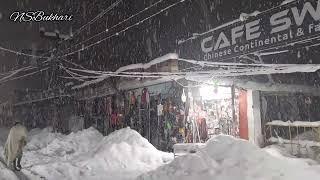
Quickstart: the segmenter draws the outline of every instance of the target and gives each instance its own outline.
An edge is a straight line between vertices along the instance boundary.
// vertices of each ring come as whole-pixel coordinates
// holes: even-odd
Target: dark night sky
[[[26,49],[30,49],[34,48],[47,50],[49,44],[47,40],[40,38],[39,31],[39,27],[44,25],[40,23],[29,23],[21,22],[23,23],[14,22],[10,20],[10,16],[13,12],[18,11],[22,12],[32,10],[44,10],[55,7],[53,5],[49,5],[53,3],[48,0],[19,0],[15,1],[11,0],[2,0],[0,3],[0,11],[1,15],[0,24],[0,45],[3,47],[14,50],[19,51]],[[1,92],[0,103],[2,99],[6,99],[7,95],[10,94],[15,87],[22,86],[28,87],[30,81],[37,77],[31,77],[22,80],[14,81],[6,83],[0,85],[0,94]],[[0,62],[1,72],[6,72],[12,69],[16,65],[17,55],[10,53],[0,52]]]
[[[281,4],[282,0],[188,0],[164,13],[151,19],[119,36],[110,39],[81,53],[80,59],[77,54],[67,58],[90,69],[101,70],[114,70],[124,65],[140,62],[145,62],[170,52],[174,52],[177,47],[176,43],[178,39],[189,37],[194,33],[203,32],[239,17],[241,12],[250,13],[256,10],[263,11]],[[63,33],[68,33],[71,27],[75,30],[93,18],[117,0],[21,0],[17,1],[9,0],[2,0],[0,3],[0,11],[2,15],[0,22],[0,45],[11,49],[20,50],[34,46],[38,49],[50,49],[49,45],[53,42],[46,39],[41,39],[39,35],[39,27],[43,26],[47,28],[47,31],[52,31],[58,29]],[[124,0],[120,5],[101,18],[84,31],[72,41],[59,46],[60,49],[65,49],[94,35],[106,29],[106,25],[109,27],[138,12],[159,0]],[[53,11],[59,13],[65,13],[74,15],[74,19],[72,22],[58,23],[16,23],[9,20],[10,13],[17,10],[24,11],[44,10],[49,13]],[[297,59],[296,51],[292,51],[290,54],[282,56],[271,56],[265,59],[268,62],[280,62],[295,59],[295,61],[308,62],[312,59],[317,59],[318,53],[313,53],[318,50],[310,52],[305,52],[301,59]],[[8,53],[0,53],[0,63],[1,67],[5,64],[15,65],[16,56]],[[27,80],[13,82],[12,84],[25,86]],[[178,0],[168,0],[161,5],[164,7],[169,4]],[[0,91],[8,92],[5,87],[10,85],[0,85]],[[139,19],[147,17],[149,13],[145,13],[138,17]],[[156,8],[150,11],[149,15],[160,10]],[[120,29],[135,22],[133,21],[119,27]],[[98,40],[109,35],[107,34],[97,37]],[[93,39],[93,41],[89,41],[84,45],[88,45],[97,39]],[[310,79],[316,78],[314,76],[310,77],[306,77]],[[73,49],[79,49],[79,46]]]

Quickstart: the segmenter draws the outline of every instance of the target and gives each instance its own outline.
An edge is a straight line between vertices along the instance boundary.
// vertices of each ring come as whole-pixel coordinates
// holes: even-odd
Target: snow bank
[[[61,155],[72,154],[72,153],[77,154],[87,152],[103,138],[102,134],[100,134],[97,130],[93,128],[89,128],[82,131],[80,131],[76,133],[72,133],[67,136],[65,136],[58,134],[55,139],[44,148],[40,151],[44,153],[61,156]]]
[[[315,161],[311,159],[307,158],[298,158],[290,153],[290,150],[285,146],[275,145],[271,145],[266,147],[265,146],[264,150],[271,155],[282,160],[285,160],[290,162],[291,163],[302,164],[315,166],[313,165],[318,165],[319,164]]]
[[[62,134],[58,133],[51,133],[53,128],[46,128],[42,130],[37,129],[30,131],[29,136],[30,141],[28,143],[25,149],[28,151],[34,151],[39,150],[40,152],[56,156],[60,156],[64,154],[68,154],[67,152],[71,151],[76,153],[80,153],[87,152],[103,138],[103,137],[96,129],[92,128],[87,129],[76,133],[72,133],[66,136]]]
[[[40,164],[55,162],[64,161],[72,159],[81,154],[88,152],[94,147],[101,141],[103,137],[96,129],[92,128],[87,129],[76,133],[72,133],[68,135],[64,135],[59,133],[52,133],[52,128],[45,128],[47,129],[40,130],[38,129],[30,131],[29,136],[30,141],[28,143],[25,149],[26,151],[22,162],[26,167],[30,167],[35,165]]]
[[[137,132],[129,128],[119,130],[104,138],[98,131],[93,128],[88,129],[67,135],[52,133],[47,129],[39,131],[33,135],[31,135],[31,139],[28,145],[28,149],[22,162],[24,167],[28,170],[44,177],[49,180],[62,179],[76,179],[74,180],[88,179],[92,180],[99,179],[132,179],[150,170],[155,169],[173,159],[173,155],[159,151]]]
[[[104,138],[98,145],[80,164],[84,167],[91,169],[103,169],[109,171],[133,171],[137,172],[137,174],[151,170],[152,170],[172,160],[174,155],[166,153],[159,151],[151,144],[137,132],[129,128],[125,128],[115,132]]]
[[[171,163],[139,177],[138,180],[167,180],[182,179],[186,180],[203,179],[228,180],[264,180],[268,179],[279,180],[300,180],[304,178],[315,179],[320,178],[320,173],[318,173],[308,165],[302,164],[292,164],[287,161],[282,161],[277,158],[272,156],[263,150],[252,144],[243,140],[238,140],[228,136],[217,136],[207,142],[206,146],[197,153],[193,155],[182,156],[177,158]]]
[[[37,150],[45,147],[51,142],[59,135],[61,136],[61,134],[55,134],[50,132],[52,132],[52,128],[50,127],[43,129],[35,129],[31,130],[28,134],[28,139],[29,141],[26,146],[25,149],[30,151],[35,150]]]
[[[5,165],[0,162],[0,180],[19,180],[17,176],[11,171],[7,169]]]

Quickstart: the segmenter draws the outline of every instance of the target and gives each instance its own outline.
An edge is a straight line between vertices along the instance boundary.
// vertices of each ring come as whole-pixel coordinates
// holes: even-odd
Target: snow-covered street
[[[229,180],[237,179],[250,180],[264,179],[287,180],[316,179],[320,177],[320,166],[314,161],[306,159],[298,159],[291,156],[275,146],[271,146],[267,148],[261,149],[246,141],[223,135],[215,137],[208,141],[205,147],[195,154],[191,154],[173,159],[173,154],[159,151],[138,133],[130,128],[121,129],[104,138],[94,127],[88,129],[67,135],[54,133],[50,133],[50,128],[41,129],[35,129],[29,132],[29,141],[25,149],[22,164],[23,168],[22,172],[27,175],[30,179],[41,179],[53,180],[57,179],[66,180],[98,180],[102,179],[113,180],[166,180],[183,179],[187,180],[206,179]],[[17,179],[14,173],[1,164],[0,179],[11,180]],[[6,132],[3,128],[1,132]],[[3,150],[1,146],[1,155]],[[1,137],[5,137],[4,133]]]

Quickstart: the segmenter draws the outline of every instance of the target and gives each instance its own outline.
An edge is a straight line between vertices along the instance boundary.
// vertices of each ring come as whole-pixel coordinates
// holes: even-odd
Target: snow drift
[[[268,179],[279,180],[300,180],[304,178],[316,179],[320,177],[320,173],[318,173],[309,166],[305,164],[292,164],[288,161],[282,160],[271,155],[263,150],[248,142],[243,140],[238,140],[228,136],[217,136],[207,142],[206,146],[197,153],[196,154],[179,157],[169,164],[159,168],[156,170],[143,175],[138,178],[140,180],[169,180],[182,179],[187,180],[204,179],[227,180],[264,180]]]
[[[126,129],[119,130],[104,138],[93,151],[89,153],[90,155],[86,157],[87,158],[80,163],[84,166],[94,167],[98,168],[97,166],[103,167],[103,169],[108,169],[108,171],[118,171],[123,169],[133,171],[141,171],[150,170],[155,168],[171,160],[173,155],[159,151],[151,144],[137,132],[129,128],[124,128]]]
[[[11,171],[6,168],[6,164],[5,166],[4,164],[0,162],[0,180],[19,180],[17,176]]]
[[[40,175],[49,180],[62,179],[73,179],[75,180],[88,179],[92,180],[97,179],[132,179],[146,172],[157,168],[173,159],[173,155],[159,151],[137,132],[129,128],[122,129],[115,132],[104,138],[94,127],[65,136],[57,133],[50,133],[50,129],[38,130],[31,132],[31,139],[28,145],[22,165],[32,172]]]

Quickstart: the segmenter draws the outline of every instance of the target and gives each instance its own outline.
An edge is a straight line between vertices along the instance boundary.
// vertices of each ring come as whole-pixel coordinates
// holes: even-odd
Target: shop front
[[[192,88],[188,88],[188,100],[186,100],[186,106],[188,113],[186,120],[188,125],[192,127],[189,131],[191,133],[186,136],[188,137],[186,142],[190,143],[207,142],[205,141],[215,135],[223,134],[230,135],[235,137],[239,137],[239,105],[238,96],[239,98],[238,90],[232,86],[228,86],[210,85],[205,84],[197,87]]]

